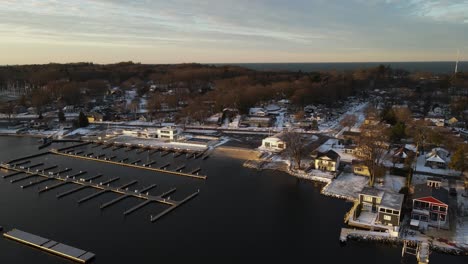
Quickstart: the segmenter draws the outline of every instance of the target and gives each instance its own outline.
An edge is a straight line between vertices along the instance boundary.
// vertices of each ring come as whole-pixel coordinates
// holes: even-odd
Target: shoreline
[[[256,160],[248,160],[242,165],[247,168],[259,170],[275,170],[287,173],[288,174],[299,179],[303,179],[319,183],[324,184],[320,191],[320,194],[333,198],[354,202],[356,202],[356,199],[352,197],[335,194],[326,191],[327,188],[334,180],[317,176],[311,176],[309,177],[298,172],[291,171],[287,163],[283,161],[267,161],[258,159]],[[355,240],[361,242],[379,242],[383,244],[403,245],[405,239],[399,236],[397,237],[385,237],[372,235],[373,231],[369,230],[361,230],[364,234],[355,234],[351,233],[345,236],[344,241],[340,234],[340,242],[344,242],[348,239]],[[456,246],[448,245],[450,244],[444,245],[436,239],[431,237],[429,241],[431,250],[441,253],[459,256],[468,256],[468,245],[459,245],[452,242]],[[412,241],[421,242],[423,240],[414,239]],[[347,225],[341,228],[346,230]],[[346,218],[348,212],[344,213]]]
[[[0,133],[0,136],[9,137],[23,137],[38,138],[42,138],[45,136],[43,135],[24,134],[8,134]]]

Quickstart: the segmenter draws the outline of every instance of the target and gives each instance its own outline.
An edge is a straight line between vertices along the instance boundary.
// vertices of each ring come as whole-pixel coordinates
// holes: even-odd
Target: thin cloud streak
[[[72,52],[78,52],[70,47],[82,46],[88,50],[107,46],[121,48],[121,54],[97,54],[96,62],[112,56],[116,61],[140,58],[141,48],[150,53],[169,52],[179,60],[182,54],[188,62],[199,58],[210,63],[230,56],[223,56],[223,52],[239,54],[238,61],[285,61],[289,55],[292,60],[315,60],[336,61],[340,56],[344,60],[364,61],[388,58],[388,54],[398,57],[409,56],[405,60],[420,59],[425,53],[428,61],[443,57],[462,43],[467,43],[467,13],[468,0],[459,1],[449,0],[442,1],[432,0],[355,0],[349,1],[273,0],[239,1],[217,0],[130,1],[124,0],[25,0],[21,1],[0,0],[2,7],[0,11],[0,39],[8,44],[8,50],[2,44],[0,52],[26,54],[18,48],[28,44],[29,49],[36,50],[34,43],[44,47],[51,44],[50,57],[63,56],[54,50],[58,44]],[[149,55],[146,59],[158,61],[159,57]]]

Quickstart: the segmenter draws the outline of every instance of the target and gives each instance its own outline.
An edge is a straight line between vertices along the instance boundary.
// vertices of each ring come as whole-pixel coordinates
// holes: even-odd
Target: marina
[[[344,247],[337,242],[343,220],[343,214],[349,210],[350,203],[320,195],[319,187],[304,181],[299,181],[281,172],[265,171],[260,174],[242,167],[242,161],[229,158],[215,151],[210,156],[210,160],[205,163],[193,159],[187,160],[181,156],[178,160],[173,160],[172,154],[163,159],[156,154],[147,161],[145,152],[140,158],[145,162],[158,161],[158,166],[170,162],[174,169],[183,163],[188,165],[185,170],[189,172],[201,167],[210,176],[209,189],[204,181],[182,177],[154,174],[149,171],[52,155],[29,159],[31,163],[24,166],[41,162],[46,163],[39,170],[56,164],[61,167],[54,172],[67,167],[74,170],[59,176],[71,178],[78,173],[83,173],[74,178],[79,181],[92,179],[92,185],[116,177],[122,178],[110,185],[116,187],[138,179],[138,184],[129,187],[130,191],[157,196],[175,187],[177,191],[164,198],[181,201],[200,188],[202,195],[152,223],[159,213],[171,207],[165,204],[148,202],[133,196],[108,192],[78,206],[77,201],[102,189],[88,188],[57,201],[56,194],[79,186],[73,183],[56,180],[49,181],[21,191],[20,186],[35,180],[28,180],[12,185],[5,181],[0,186],[2,199],[14,199],[15,203],[4,203],[0,212],[1,224],[7,230],[17,228],[47,237],[93,252],[100,258],[95,260],[100,263],[150,263],[157,259],[163,262],[184,262],[189,255],[196,262],[210,261],[217,258],[206,257],[206,248],[214,248],[221,256],[242,252],[235,260],[241,262],[247,255],[272,261],[287,254],[292,260],[309,259],[326,260],[332,263],[346,262],[352,259],[359,259],[361,263],[374,263],[378,261],[383,264],[397,263],[401,261],[401,245],[389,245],[373,242],[365,243],[349,238]],[[54,256],[40,252],[0,238],[0,263],[21,263],[17,256],[25,256],[26,263],[53,263]],[[430,256],[430,263],[464,263],[464,258],[440,253],[434,249]],[[2,161],[29,154],[19,148],[16,152],[0,155]],[[253,241],[261,246],[256,248],[237,242],[244,241],[247,235],[258,232]],[[184,254],[177,254],[179,246],[171,243],[175,238],[183,240]],[[27,138],[6,138],[5,142],[26,142]],[[143,206],[126,216],[122,213],[144,202]],[[134,252],[127,249],[138,246],[133,241],[138,241],[151,247],[139,246]],[[1,176],[17,172],[3,169]],[[75,150],[89,152],[91,145]],[[407,263],[416,263],[416,257],[409,257]],[[46,190],[57,184],[65,184],[50,191]],[[120,153],[115,153],[119,159],[124,157],[123,148]],[[136,151],[131,153],[130,160],[136,160]],[[276,208],[277,203],[284,204],[287,208]],[[288,226],[284,232],[275,227]],[[149,186],[158,184],[150,190],[144,190]],[[37,191],[47,189],[38,196]],[[259,192],[257,186],[262,186],[263,191]],[[17,210],[29,206],[29,210]],[[318,249],[310,252],[310,246]],[[128,253],[116,255],[116,251]],[[329,255],[329,251],[341,253]],[[379,256],[371,253],[376,251],[380,252]],[[99,147],[93,151],[100,154]],[[318,217],[318,212],[327,212]],[[31,151],[37,151],[34,144]],[[272,252],[279,252],[273,255],[268,255]],[[34,215],[34,219],[27,216]]]
[[[96,158],[91,155],[95,153],[90,153],[84,156],[79,155],[75,155],[58,151],[60,150],[51,149],[50,153],[69,157],[81,159],[90,160],[107,163],[122,166],[132,167],[135,168],[149,170],[157,172],[166,173],[174,175],[194,178],[206,180],[208,176],[204,175],[197,175],[190,173],[186,173],[178,171],[175,171],[164,169],[170,166],[170,162],[157,168],[134,164],[139,162],[142,160],[136,160],[129,163],[125,163],[130,159],[126,158],[119,161],[113,161],[109,159],[103,158]],[[191,154],[191,156],[195,157],[198,155],[203,154],[201,153],[197,154]],[[169,152],[165,152],[168,154]]]
[[[54,254],[77,262],[83,263],[87,263],[95,257],[94,253],[89,252],[66,245],[58,242],[35,235],[16,229],[10,231],[3,234],[3,236],[9,239],[28,245],[46,252]]]
[[[58,167],[55,165],[40,171],[33,172],[22,169],[11,167],[7,164],[1,164],[0,167],[4,169],[24,173],[26,175],[18,179],[12,180],[11,183],[33,177],[41,177],[44,179],[34,182],[32,182],[27,185],[22,186],[22,188],[28,187],[43,182],[50,180],[62,181],[52,186],[39,190],[40,193],[54,189],[67,184],[73,184],[78,185],[78,187],[56,194],[56,198],[61,198],[83,190],[89,188],[99,190],[97,192],[78,200],[79,204],[99,196],[107,192],[115,193],[123,196],[123,198],[113,200],[107,203],[103,208],[111,205],[123,200],[125,198],[134,197],[144,201],[144,202],[124,212],[125,216],[137,210],[150,203],[158,203],[171,206],[169,208],[160,213],[155,217],[150,218],[151,222],[153,222],[180,206],[199,194],[199,190],[196,192],[179,201],[173,200],[168,196],[176,191],[175,187],[157,196],[149,195],[148,190],[157,186],[155,184],[145,188],[141,191],[136,190],[132,191],[128,189],[128,187],[137,183],[139,181],[134,180],[118,187],[113,187],[109,185],[121,178],[115,177],[105,181],[97,183],[91,181],[103,175],[97,175],[87,179],[81,178],[76,180],[76,175],[81,175],[85,173],[82,170],[72,177],[67,176],[61,177],[60,173],[71,171],[69,168],[62,170],[57,173],[51,173],[45,174],[45,170]]]

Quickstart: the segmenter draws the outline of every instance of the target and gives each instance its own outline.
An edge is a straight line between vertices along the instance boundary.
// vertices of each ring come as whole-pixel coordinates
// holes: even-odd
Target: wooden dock
[[[93,183],[90,178],[87,180],[82,178],[78,179],[71,178],[67,176],[63,177],[56,174],[47,174],[39,172],[31,172],[23,169],[13,168],[6,164],[0,164],[0,167],[12,171],[21,172],[30,175],[42,177],[46,179],[62,181],[54,186],[46,187],[38,192],[41,193],[58,187],[67,184],[75,184],[79,187],[57,194],[57,198],[65,196],[82,190],[88,188],[93,188],[99,190],[99,192],[84,198],[80,201],[88,200],[106,192],[111,192],[123,195],[126,197],[133,197],[144,201],[144,202],[124,212],[125,216],[153,202],[169,205],[171,207],[154,217],[151,215],[151,221],[153,222],[199,194],[199,190],[195,193],[180,201],[176,201],[165,197],[173,193],[177,190],[174,188],[169,190],[157,196],[151,195],[148,193],[143,193],[150,189],[156,187],[156,185],[152,185],[143,189],[140,191],[134,191],[128,190],[128,186],[132,185],[137,182],[135,181],[130,182],[119,187],[113,187],[108,184],[119,179],[118,177],[99,183]],[[120,200],[112,202],[115,203],[124,199],[123,197]],[[96,178],[103,175],[92,176]]]
[[[17,229],[12,230],[3,234],[3,236],[10,239],[39,249],[52,254],[56,255],[78,262],[82,263],[86,263],[95,257],[95,254],[60,243],[55,241],[31,234]]]
[[[93,158],[93,157],[74,155],[61,152],[60,152],[56,150],[50,150],[50,152],[54,154],[59,155],[88,160],[101,162],[106,163],[123,166],[153,171],[175,175],[205,180],[208,177],[204,175],[197,175],[189,173],[178,172],[178,171],[165,170],[162,168],[155,168],[143,166],[132,164],[122,162],[129,159],[127,158],[120,162],[109,160]],[[167,164],[166,166],[163,167],[167,167]]]

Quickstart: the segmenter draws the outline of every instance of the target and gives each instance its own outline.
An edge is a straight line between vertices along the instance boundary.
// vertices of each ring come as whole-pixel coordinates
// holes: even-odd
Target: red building
[[[411,217],[413,226],[417,226],[423,229],[427,229],[428,226],[441,227],[445,227],[448,222],[447,216],[448,214],[448,191],[440,186],[440,181],[435,179],[429,179],[427,184],[416,185],[414,190],[413,201],[413,208]]]

